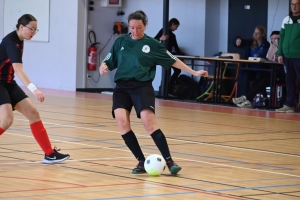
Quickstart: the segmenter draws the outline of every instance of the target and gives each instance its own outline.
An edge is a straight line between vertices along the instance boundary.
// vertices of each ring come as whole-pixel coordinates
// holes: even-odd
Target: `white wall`
[[[116,15],[118,8],[106,8],[98,6],[99,1],[95,0],[95,11],[86,12],[88,0],[50,0],[50,42],[39,42],[27,41],[25,45],[24,57],[24,68],[34,83],[40,87],[46,88],[66,90],[76,90],[76,88],[110,88],[114,86],[113,79],[113,75],[100,77],[99,83],[95,84],[90,80],[86,80],[86,55],[87,25],[85,21],[88,15],[89,20],[92,24],[92,29],[97,32],[97,40],[101,43],[98,49],[101,49],[108,40],[113,31],[113,21],[122,21],[127,22],[126,18],[130,12],[140,9],[144,10],[149,18],[149,25],[147,28],[146,33],[151,36],[155,36],[159,29],[162,28],[163,4],[163,0],[123,0],[123,10],[125,13],[124,17]],[[229,0],[170,0],[170,9],[169,18],[175,17],[179,19],[181,23],[180,27],[175,33],[177,37],[179,45],[186,54],[193,55],[204,55],[209,56],[212,52],[227,51],[228,7]],[[272,30],[279,30],[283,19],[288,13],[290,3],[286,0],[269,0],[268,13],[268,33],[270,34]],[[3,32],[4,0],[0,0],[0,38],[4,37]],[[218,22],[212,15],[219,16],[219,28],[208,31],[212,19],[216,24]],[[161,71],[159,66],[154,84],[156,91],[160,83]],[[101,61],[111,47],[113,41],[110,41],[106,48],[104,49],[99,61]],[[211,41],[211,35],[217,38],[215,48],[208,45],[216,41]],[[90,72],[96,80],[98,77],[98,71]],[[214,9],[212,2],[217,2]],[[211,14],[206,11],[212,12],[216,10],[216,13]]]
[[[82,68],[83,61],[82,50],[82,45],[85,38],[83,38],[83,20],[79,19],[79,16],[83,16],[84,11],[83,6],[84,0],[50,0],[50,25],[49,42],[25,41],[23,59],[24,68],[30,78],[38,87],[65,90],[70,90],[75,91],[77,87],[84,87],[84,82],[80,81],[82,79],[80,74],[77,78],[76,69],[78,68]],[[1,26],[1,32],[3,35],[3,26]],[[24,85],[17,79],[16,79],[19,84]],[[0,5],[5,1],[1,0]],[[78,82],[76,86],[76,79],[78,79]],[[4,15],[2,11],[0,15]]]
[[[1,41],[4,35],[4,0],[0,0],[0,39]]]
[[[283,18],[289,14],[289,1],[287,0],[269,0],[268,3],[268,24],[267,28],[268,32],[268,35],[270,35],[272,31],[276,30],[280,31],[283,19]]]

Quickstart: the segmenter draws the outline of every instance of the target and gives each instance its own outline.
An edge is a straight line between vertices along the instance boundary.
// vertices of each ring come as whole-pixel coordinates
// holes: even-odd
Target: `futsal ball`
[[[166,163],[164,158],[160,155],[156,154],[152,154],[150,155],[149,155],[144,163],[144,167],[147,173],[152,176],[157,176],[161,174],[164,171]]]

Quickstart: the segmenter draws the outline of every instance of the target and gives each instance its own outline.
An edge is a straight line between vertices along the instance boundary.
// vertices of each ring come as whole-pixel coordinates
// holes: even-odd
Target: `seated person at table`
[[[267,53],[270,46],[270,44],[266,39],[266,31],[265,27],[261,26],[257,26],[254,31],[252,39],[243,39],[240,37],[237,38],[234,45],[239,48],[240,48],[244,49],[245,55],[241,57],[244,59],[248,59],[248,57],[255,57],[266,58]],[[255,80],[266,76],[270,76],[270,72],[266,71],[262,71],[259,69],[264,69],[264,67],[268,70],[268,66],[261,66],[263,65],[257,64],[249,64],[247,70],[240,69],[238,79],[238,96],[247,94],[250,90],[250,81],[254,81],[254,80],[258,81],[260,80]]]
[[[232,102],[239,107],[244,108],[252,108],[252,106],[251,102],[258,93],[263,93],[266,91],[266,87],[270,85],[270,74],[268,71],[265,76],[258,79],[255,79],[252,85],[251,89],[247,94],[237,98],[232,98]],[[276,62],[278,61],[277,50],[278,52],[278,43],[280,35],[279,36],[279,31],[273,31],[270,36],[271,44],[266,56],[268,60]],[[277,73],[277,79],[276,81],[280,82],[284,81],[285,74],[284,71],[283,67],[280,66]]]

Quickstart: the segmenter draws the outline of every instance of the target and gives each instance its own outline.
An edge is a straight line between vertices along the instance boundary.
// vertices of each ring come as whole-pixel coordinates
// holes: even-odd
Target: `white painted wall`
[[[268,3],[268,25],[267,27],[268,35],[270,35],[272,31],[276,30],[280,31],[283,19],[283,18],[289,14],[289,1],[287,0],[269,0]]]
[[[0,0],[0,40],[2,40],[4,32],[4,0]]]
[[[38,87],[65,90],[75,91],[77,87],[85,87],[82,76],[85,74],[77,74],[81,71],[76,69],[82,68],[84,55],[82,57],[83,51],[82,47],[85,39],[83,36],[84,34],[83,22],[82,18],[84,14],[84,5],[85,0],[50,0],[50,25],[49,42],[25,41],[23,59],[24,68],[26,72],[31,79]],[[0,32],[3,36],[3,26],[1,26]],[[17,79],[16,79],[19,84],[24,85]],[[5,2],[1,0],[0,5]],[[0,12],[1,17],[4,12]],[[76,84],[76,79],[79,82]],[[4,23],[0,20],[2,25]]]
[[[88,0],[50,0],[50,42],[39,42],[27,41],[25,45],[24,57],[24,68],[34,83],[40,87],[73,91],[77,88],[110,88],[114,86],[113,79],[113,75],[100,77],[99,83],[95,84],[86,79],[86,49],[85,45],[87,38],[87,25],[84,20],[88,18],[92,25],[92,29],[97,32],[97,40],[101,43],[98,49],[101,49],[108,40],[112,32],[114,21],[122,21],[127,22],[126,18],[130,12],[140,9],[144,10],[149,18],[149,25],[146,31],[148,35],[154,36],[162,26],[163,7],[163,0],[123,0],[123,10],[126,14],[120,17],[116,15],[118,8],[109,8],[99,7],[99,0],[94,0],[95,4],[95,11],[86,13]],[[209,56],[212,52],[227,51],[228,7],[229,0],[170,0],[170,18],[175,17],[180,20],[181,24],[179,28],[175,33],[177,37],[179,45],[186,54],[195,55],[204,55]],[[290,3],[286,0],[269,0],[268,13],[268,35],[273,30],[279,30],[283,19],[288,13]],[[0,38],[4,37],[3,32],[4,0],[0,0]],[[210,31],[208,26],[211,21],[218,23],[216,19],[211,17],[216,15],[219,19],[219,28]],[[154,84],[155,89],[157,90],[161,77],[161,71],[159,66]],[[111,47],[113,41],[111,40],[101,55],[99,62],[101,61]],[[96,80],[98,77],[98,71],[93,72],[89,72]],[[217,2],[214,9],[212,2]],[[211,41],[212,34],[216,41]],[[217,13],[209,13],[216,9]],[[208,45],[213,43],[215,47]]]

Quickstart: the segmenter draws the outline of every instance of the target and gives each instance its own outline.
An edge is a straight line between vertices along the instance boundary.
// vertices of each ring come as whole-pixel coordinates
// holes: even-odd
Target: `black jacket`
[[[243,39],[239,37],[235,38],[233,41],[234,43],[232,44],[236,47],[245,49],[244,50],[244,55],[242,55],[240,56],[244,59],[248,59],[248,57],[250,57],[251,46],[253,41],[253,39]],[[267,53],[270,46],[270,43],[266,40],[264,40],[262,41],[263,49],[259,57],[264,58],[266,58]],[[236,39],[240,38],[242,41],[240,46],[236,46]]]
[[[169,34],[168,42],[168,46],[167,50],[172,53],[176,53],[177,55],[181,55],[183,54],[180,50],[177,43],[176,36],[173,32],[174,31],[169,30],[168,36]],[[163,34],[163,29],[161,29],[154,38],[160,41],[159,39]],[[173,52],[173,48],[174,46],[174,50]]]

